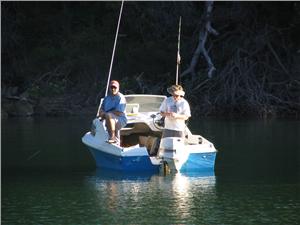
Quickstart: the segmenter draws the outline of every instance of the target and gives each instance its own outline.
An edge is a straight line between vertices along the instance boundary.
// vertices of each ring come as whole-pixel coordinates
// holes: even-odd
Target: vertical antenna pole
[[[178,40],[178,47],[177,56],[177,60],[176,75],[176,85],[178,84],[179,66],[181,60],[180,53],[180,41],[181,25],[181,17],[180,15],[179,25]]]

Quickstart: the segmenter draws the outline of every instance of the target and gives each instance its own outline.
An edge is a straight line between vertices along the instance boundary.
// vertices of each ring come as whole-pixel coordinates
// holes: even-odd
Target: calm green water
[[[190,174],[178,174],[166,176],[158,174],[126,174],[96,170],[91,155],[81,143],[81,137],[90,126],[92,118],[41,118],[37,119],[14,119],[2,120],[1,129],[2,172],[1,187],[1,224],[116,224],[283,224],[300,224],[300,134],[300,121],[249,121],[203,120],[189,122],[193,131],[201,134],[213,142],[219,151],[216,164],[216,175]]]

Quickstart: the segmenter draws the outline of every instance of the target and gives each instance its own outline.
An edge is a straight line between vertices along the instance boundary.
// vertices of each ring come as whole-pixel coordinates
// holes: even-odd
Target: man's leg
[[[120,129],[122,128],[120,122],[118,121],[115,126],[116,127],[115,132],[115,138],[116,142],[120,145]]]
[[[114,140],[115,142],[116,134],[115,136],[116,132],[116,122],[114,117],[111,113],[107,113],[105,118],[106,120],[106,124],[109,136],[109,141],[113,142]]]
[[[124,127],[126,126],[126,121],[123,119],[119,117],[117,117],[115,121],[116,121],[115,126],[115,135],[117,143],[120,145],[121,143],[120,130]]]

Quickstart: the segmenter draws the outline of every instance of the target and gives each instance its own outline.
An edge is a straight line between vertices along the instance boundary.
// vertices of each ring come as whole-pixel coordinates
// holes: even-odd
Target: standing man
[[[166,90],[172,95],[163,101],[160,107],[160,112],[163,117],[165,117],[165,127],[163,131],[162,138],[167,137],[184,137],[185,123],[185,122],[191,115],[189,103],[183,98],[185,94],[181,85],[173,85]]]
[[[101,117],[101,120],[105,119],[105,122],[109,136],[108,143],[115,143],[120,144],[120,129],[124,127],[125,126],[127,122],[127,118],[125,112],[126,104],[126,100],[123,94],[119,92],[119,88],[120,86],[118,81],[114,80],[113,79],[110,83],[109,93],[104,99],[101,106],[99,112],[98,110],[97,117]]]

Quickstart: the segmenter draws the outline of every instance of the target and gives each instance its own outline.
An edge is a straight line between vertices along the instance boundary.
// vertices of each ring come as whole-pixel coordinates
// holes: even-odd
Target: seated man
[[[111,80],[110,85],[109,94],[105,97],[99,110],[96,116],[101,118],[101,120],[105,119],[105,122],[109,136],[108,143],[116,143],[120,144],[120,129],[126,125],[127,121],[126,115],[125,112],[126,104],[126,100],[123,94],[119,92],[119,82],[115,80]]]

